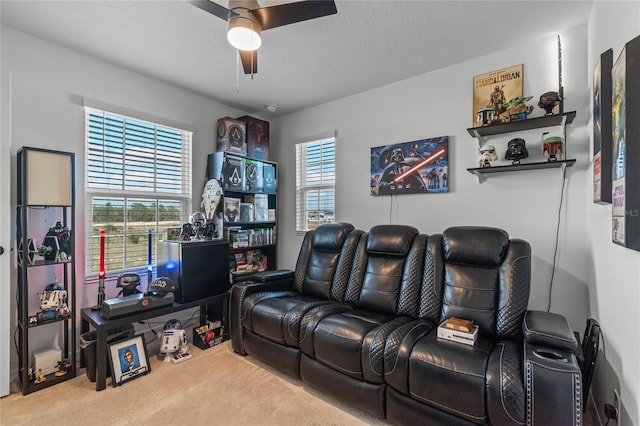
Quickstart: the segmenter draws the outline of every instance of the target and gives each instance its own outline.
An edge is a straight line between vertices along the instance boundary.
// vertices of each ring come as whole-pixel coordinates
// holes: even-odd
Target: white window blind
[[[191,144],[192,132],[91,108],[86,108],[86,253],[86,275],[91,276],[99,272],[100,230],[105,229],[105,268],[109,276],[115,271],[129,270],[146,267],[149,259],[149,240],[151,240],[151,263],[156,264],[157,240],[163,239],[166,228],[177,227],[188,220],[191,204],[192,161]]]
[[[296,231],[304,232],[316,228],[319,224],[335,222],[335,137],[332,137],[296,144]]]

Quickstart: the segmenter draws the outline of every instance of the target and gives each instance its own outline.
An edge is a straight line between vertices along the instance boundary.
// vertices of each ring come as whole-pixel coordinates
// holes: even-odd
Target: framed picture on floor
[[[128,339],[110,343],[108,349],[108,353],[112,374],[112,382],[113,386],[118,386],[129,381],[146,374],[151,371],[148,355],[144,338],[145,337],[141,334]]]

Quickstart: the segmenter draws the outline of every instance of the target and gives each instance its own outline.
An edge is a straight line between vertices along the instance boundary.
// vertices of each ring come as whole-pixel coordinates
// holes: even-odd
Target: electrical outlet
[[[614,392],[613,403],[614,409],[616,414],[616,418],[617,426],[620,426],[620,419],[621,415],[620,406],[620,399],[619,394],[617,389],[614,389],[613,394]]]

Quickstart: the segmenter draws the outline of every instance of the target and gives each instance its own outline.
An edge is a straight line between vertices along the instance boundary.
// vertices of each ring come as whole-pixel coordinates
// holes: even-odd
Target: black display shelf
[[[467,171],[480,177],[482,175],[498,173],[519,171],[554,168],[559,168],[563,166],[569,167],[573,166],[576,161],[575,159],[570,159],[566,160],[548,161],[543,162],[525,163],[514,165],[495,166],[479,168],[468,168]]]
[[[265,244],[261,245],[257,245],[241,247],[229,247],[230,254],[231,253],[236,253],[243,252],[248,250],[262,249],[269,248],[273,248],[277,245],[275,244]]]
[[[565,113],[539,117],[499,124],[477,127],[468,128],[467,130],[470,135],[475,138],[495,135],[506,133],[529,130],[539,128],[555,126],[562,124],[562,119],[566,117],[565,125],[572,122],[576,116],[576,111],[572,111]]]

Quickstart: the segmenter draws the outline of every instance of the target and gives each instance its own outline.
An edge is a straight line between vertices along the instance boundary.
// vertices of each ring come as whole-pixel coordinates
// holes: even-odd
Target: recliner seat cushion
[[[264,299],[252,304],[256,297],[248,297],[245,303],[247,315],[243,321],[243,326],[256,334],[269,340],[293,347],[298,347],[299,325],[301,317],[310,309],[321,304],[331,302],[319,300],[310,296],[300,295],[291,291],[290,294]]]
[[[316,327],[314,333],[314,346],[315,358],[320,362],[350,376],[363,379],[363,342],[367,334],[380,325],[393,320],[395,316],[357,309],[329,316],[321,321]],[[364,360],[368,360],[368,355],[364,354]]]

